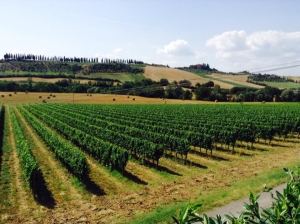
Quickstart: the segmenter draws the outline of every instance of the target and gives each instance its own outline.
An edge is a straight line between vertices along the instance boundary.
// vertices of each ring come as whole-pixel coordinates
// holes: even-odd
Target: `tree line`
[[[262,74],[258,73],[260,74],[254,74],[250,76],[247,77],[247,81],[250,82],[295,82],[294,80],[287,77],[282,77],[275,75],[266,74]]]
[[[98,57],[93,58],[79,57],[54,56],[52,57],[42,55],[28,54],[17,54],[8,53],[4,54],[4,60],[7,61],[44,61],[63,62],[67,62],[88,63],[99,63],[99,61]],[[108,64],[113,63],[134,64],[145,64],[143,63],[145,62],[131,59],[114,59],[102,58],[100,63]]]
[[[248,87],[234,87],[230,89],[222,89],[219,85],[215,85],[212,80],[202,84],[198,83],[193,87],[188,80],[183,80],[170,82],[166,79],[162,79],[159,81],[154,81],[150,79],[145,79],[137,81],[126,81],[122,84],[114,85],[114,81],[94,80],[84,84],[69,77],[70,78],[60,80],[54,83],[44,82],[34,82],[29,77],[26,83],[11,81],[0,81],[0,91],[17,91],[42,92],[91,93],[112,94],[131,95],[155,98],[178,99],[187,100],[196,99],[194,100],[215,101],[250,102],[270,102],[274,101],[283,102],[300,102],[300,88],[283,89],[267,86],[261,89],[259,89]]]
[[[205,72],[210,71],[218,71],[217,69],[213,68],[211,68],[209,64],[203,63],[202,64],[198,63],[199,64],[191,65],[188,67],[180,67],[176,68],[179,69],[192,72],[207,71]]]

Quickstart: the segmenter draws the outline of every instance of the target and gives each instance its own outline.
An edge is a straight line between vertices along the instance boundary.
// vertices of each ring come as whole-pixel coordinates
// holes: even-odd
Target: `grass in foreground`
[[[12,197],[11,196],[11,191],[12,175],[10,170],[10,166],[9,162],[12,151],[11,145],[9,143],[9,137],[8,120],[3,117],[3,121],[1,117],[1,124],[4,120],[5,124],[4,133],[1,133],[1,138],[3,137],[3,141],[1,140],[0,160],[1,170],[0,168],[1,173],[0,178],[0,202],[1,200],[0,214],[6,212],[10,213],[9,212],[10,209],[14,209],[13,203],[14,201]]]
[[[199,198],[191,202],[195,204],[200,203],[204,205],[199,209],[198,213],[203,214],[208,211],[216,207],[224,205],[230,203],[230,202],[247,196],[250,191],[257,193],[263,191],[264,187],[262,186],[266,183],[268,187],[272,187],[280,184],[286,181],[287,177],[283,170],[285,166],[281,166],[281,167],[269,172],[264,172],[263,174],[251,179],[240,181],[232,184],[230,188],[217,188],[213,190],[204,191],[199,194]],[[130,222],[131,224],[154,223],[173,223],[172,216],[179,213],[182,208],[186,206],[190,203],[189,201],[177,201],[165,206],[161,205],[157,207],[154,211],[143,217],[139,218],[134,221]],[[292,168],[300,165],[300,163],[295,163],[287,164]]]

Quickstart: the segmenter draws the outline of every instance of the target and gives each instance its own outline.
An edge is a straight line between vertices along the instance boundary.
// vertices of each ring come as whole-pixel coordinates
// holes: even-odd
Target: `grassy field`
[[[291,88],[300,88],[300,83],[290,82],[261,82],[268,85],[269,86],[276,87],[280,89]]]
[[[231,83],[233,85],[238,86],[260,88],[264,88],[264,86],[262,86],[251,83],[246,82],[247,80],[248,75],[238,74],[239,75],[226,74],[216,73],[212,73],[210,76],[214,79],[219,81]],[[260,82],[262,83],[272,87],[276,87],[281,89],[290,88],[299,88],[300,86],[300,84],[299,83],[287,82]],[[291,78],[291,79],[299,81],[299,77],[288,77]],[[204,77],[207,77],[205,74]]]
[[[35,82],[45,82],[54,83],[61,80],[66,79],[67,78],[38,78],[32,77],[32,81]],[[28,77],[8,77],[6,78],[0,78],[0,81],[12,81],[19,82],[28,83]],[[73,79],[73,81],[79,82],[83,84],[84,83],[89,83],[87,82],[92,81],[94,80],[82,79]]]
[[[264,183],[271,187],[284,182],[286,177],[281,168],[286,167],[292,168],[299,163],[299,156],[300,140],[294,135],[289,135],[286,141],[276,137],[271,146],[263,143],[254,143],[254,150],[247,149],[246,145],[238,143],[235,155],[218,145],[218,150],[214,152],[214,157],[191,153],[188,157],[195,165],[185,165],[181,162],[165,156],[160,160],[161,170],[145,166],[131,157],[126,168],[127,175],[123,176],[116,172],[112,173],[88,156],[88,161],[91,168],[91,180],[92,190],[88,190],[79,182],[70,175],[54,157],[16,109],[16,111],[27,137],[44,175],[45,186],[52,194],[46,192],[45,197],[46,202],[41,203],[34,200],[29,189],[25,187],[20,176],[20,169],[14,146],[8,112],[5,117],[4,144],[2,148],[1,173],[1,189],[0,200],[6,203],[1,203],[0,210],[1,218],[0,223],[16,223],[67,222],[71,223],[89,221],[93,223],[171,223],[171,215],[176,215],[187,201],[204,203],[202,212],[248,195],[249,191],[261,191]],[[56,94],[48,99],[49,93],[3,93],[0,102],[14,110],[14,105],[22,103],[41,103],[44,98],[48,102],[73,103],[73,94]],[[133,104],[164,104],[165,100],[117,95],[105,95],[95,94],[91,96],[84,94],[74,94],[74,103]],[[183,104],[197,103],[202,104],[211,102],[172,100],[166,100],[167,104]]]
[[[12,75],[25,76],[29,74],[34,76],[35,75],[59,75],[59,73],[57,72],[44,72],[46,73],[40,72],[35,72],[19,71],[13,71],[9,70],[11,71],[0,72],[0,75],[5,75],[7,76]],[[72,75],[70,74],[62,73],[65,75]]]
[[[90,78],[106,78],[118,80],[122,82],[129,81],[137,81],[145,79],[145,77],[141,74],[137,74],[121,73],[94,73],[90,75],[87,76]],[[81,75],[80,77],[82,77]]]

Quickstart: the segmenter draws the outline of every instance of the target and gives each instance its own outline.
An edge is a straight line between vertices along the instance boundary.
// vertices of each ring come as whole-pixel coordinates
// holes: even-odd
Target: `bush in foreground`
[[[219,215],[216,217],[209,217],[206,215],[200,215],[196,212],[198,208],[202,206],[202,204],[188,205],[182,210],[178,218],[172,216],[176,224],[194,223],[217,224],[244,224],[248,223],[259,224],[271,224],[276,223],[295,224],[300,223],[300,167],[299,165],[298,170],[294,171],[286,168],[284,170],[290,178],[282,194],[276,190],[276,195],[271,194],[273,200],[272,206],[264,209],[259,207],[258,201],[259,195],[256,195],[250,192],[249,199],[250,203],[244,205],[245,210],[240,213],[238,217],[227,215],[223,218]],[[264,190],[269,192],[272,188],[266,189]]]

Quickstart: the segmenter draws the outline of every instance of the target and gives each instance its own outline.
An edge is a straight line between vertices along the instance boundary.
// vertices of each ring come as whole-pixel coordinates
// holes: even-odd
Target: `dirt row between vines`
[[[25,212],[25,213],[29,211],[29,209],[28,205],[32,205],[32,201],[33,201],[28,194],[28,191],[25,190],[23,186],[21,174],[21,169],[19,165],[19,160],[17,154],[15,140],[14,136],[12,132],[12,124],[10,120],[10,117],[9,110],[7,110],[7,116],[9,127],[8,126],[9,134],[9,141],[11,144],[12,151],[11,155],[9,159],[10,172],[12,175],[11,183],[11,187],[15,189],[10,192],[9,200],[11,201],[11,205],[14,206],[15,211],[17,214],[21,214]],[[8,220],[11,218],[9,214],[4,214],[1,216]],[[19,222],[18,218],[17,219]]]
[[[255,177],[261,173],[282,166],[282,161],[287,164],[297,160],[294,155],[299,155],[300,139],[290,138],[285,142],[275,139],[273,143],[275,147],[262,143],[254,145],[255,150],[247,150],[243,144],[238,144],[235,155],[219,146],[217,150],[213,150],[213,158],[205,155],[196,148],[193,153],[188,154],[188,166],[175,159],[173,154],[160,159],[160,171],[152,167],[145,166],[133,159],[129,159],[124,176],[116,173],[112,173],[106,168],[100,165],[92,158],[86,155],[91,169],[90,182],[86,188],[74,183],[74,179],[54,157],[21,115],[18,111],[17,115],[26,131],[26,135],[31,145],[32,150],[41,168],[45,182],[44,192],[50,191],[49,201],[34,201],[30,192],[25,190],[22,181],[18,179],[12,188],[21,193],[16,198],[24,198],[19,204],[20,211],[13,211],[9,214],[2,215],[2,222],[8,221],[12,223],[22,222],[39,223],[72,223],[79,222],[102,223],[124,223],[142,216],[158,207],[163,207],[171,203],[198,199],[199,195],[209,193],[213,191],[231,187],[233,183]],[[14,154],[11,164],[14,172],[20,176],[20,171]],[[215,201],[215,206],[219,205],[220,201]],[[31,209],[26,211],[26,206]]]

